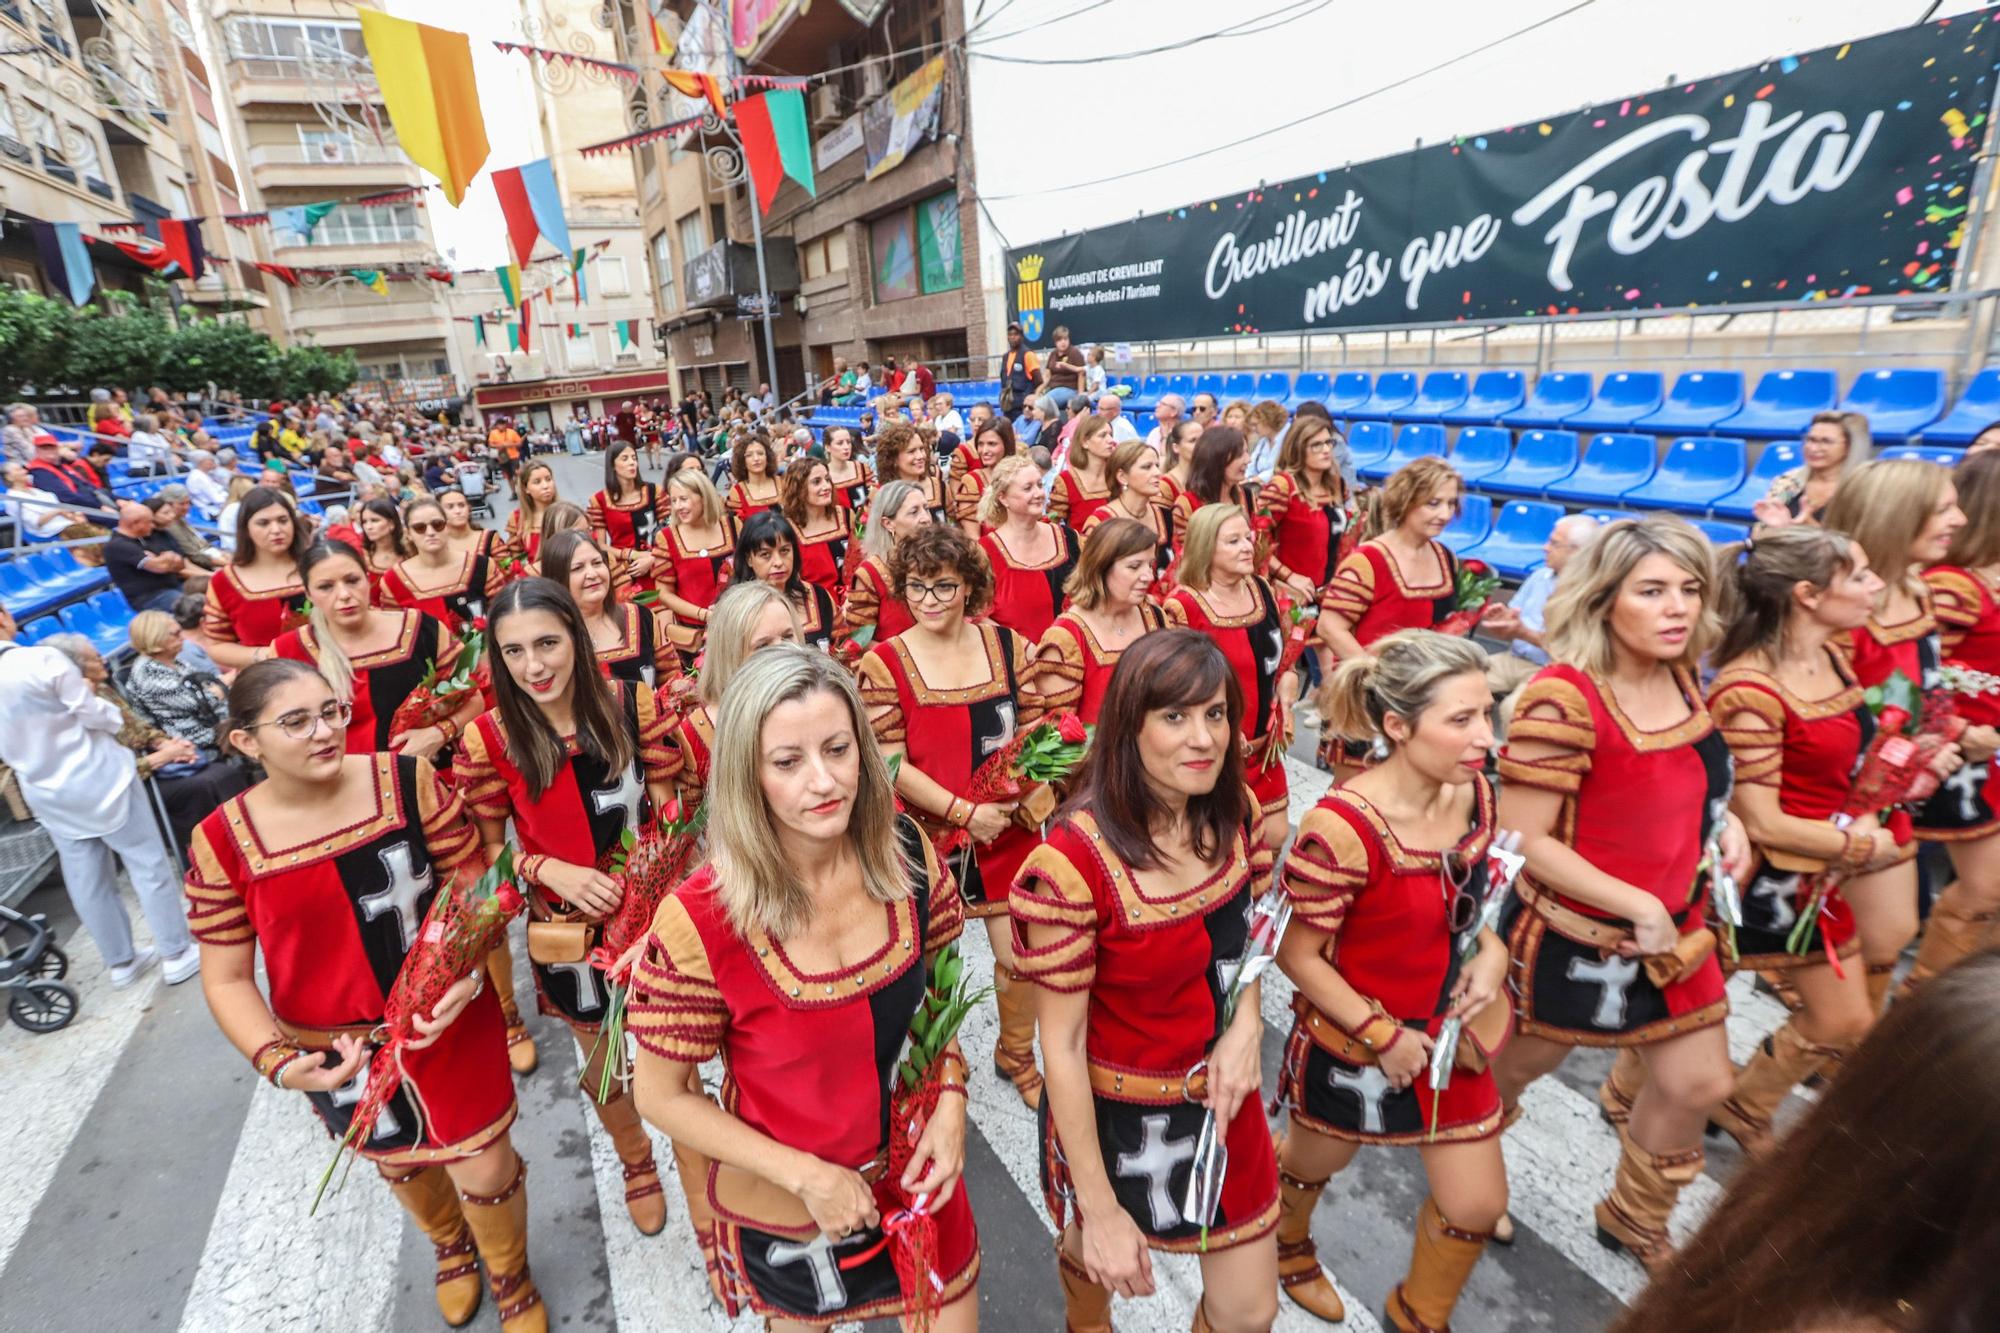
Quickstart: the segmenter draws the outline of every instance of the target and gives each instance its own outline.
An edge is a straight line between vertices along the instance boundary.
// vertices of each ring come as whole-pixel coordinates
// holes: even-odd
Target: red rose
[[[681,802],[677,799],[670,799],[663,804],[659,816],[659,822],[664,825],[678,823],[682,818]]]
[[[1484,576],[1490,573],[1490,568],[1485,562],[1475,559],[1469,559],[1462,562],[1462,567],[1471,574],[1478,576]]]
[[[496,890],[494,896],[495,900],[503,911],[510,916],[517,914],[524,907],[524,900],[520,892],[512,882],[508,881],[501,884]]]
[[[472,619],[471,626],[474,630],[484,633],[488,627],[487,617],[483,616],[479,616]]]
[[[1086,742],[1088,738],[1087,729],[1078,716],[1073,713],[1063,715],[1058,721],[1057,728],[1059,738],[1066,743],[1079,744]]]

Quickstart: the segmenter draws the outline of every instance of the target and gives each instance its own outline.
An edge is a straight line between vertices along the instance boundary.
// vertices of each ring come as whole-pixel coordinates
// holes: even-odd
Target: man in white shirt
[[[146,476],[173,472],[176,464],[172,444],[159,433],[157,419],[149,414],[141,414],[137,419],[128,443],[127,457],[134,475]]]
[[[185,483],[197,511],[212,523],[227,502],[227,480],[219,474],[217,459],[214,453],[202,448],[191,455],[192,469],[187,475]]]
[[[1167,393],[1158,400],[1155,410],[1156,425],[1146,437],[1146,442],[1165,458],[1165,443],[1181,419],[1185,408],[1184,401],[1179,394]]]
[[[1124,415],[1122,410],[1123,398],[1116,393],[1106,392],[1097,401],[1097,413],[1109,422],[1114,440],[1119,444],[1139,440],[1139,436],[1130,419]]]
[[[0,481],[4,481],[6,492],[5,510],[18,530],[37,539],[53,539],[70,525],[90,522],[82,512],[57,507],[50,492],[34,486],[26,467],[9,460],[0,471]]]
[[[71,660],[53,649],[14,644],[18,627],[10,614],[0,608],[0,697],[8,701],[0,713],[0,760],[14,770],[23,797],[56,846],[66,892],[109,970],[112,986],[127,987],[162,954],[165,981],[175,985],[199,973],[200,955],[186,923],[180,880],[139,782],[134,755],[116,739],[124,721],[117,707],[95,694]],[[117,889],[115,858],[123,861],[157,946],[137,947]]]

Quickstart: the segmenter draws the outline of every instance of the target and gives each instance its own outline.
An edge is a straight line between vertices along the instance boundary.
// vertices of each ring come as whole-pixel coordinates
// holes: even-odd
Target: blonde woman
[[[1520,1004],[1519,1033],[1493,1064],[1501,1097],[1511,1112],[1531,1082],[1554,1071],[1575,1047],[1638,1047],[1647,1072],[1624,1131],[1615,1182],[1595,1214],[1600,1242],[1627,1250],[1655,1273],[1672,1263],[1666,1221],[1682,1188],[1702,1172],[1702,1132],[1731,1087],[1732,1071],[1722,1024],[1729,1008],[1714,942],[1702,920],[1708,880],[1700,865],[1711,844],[1740,884],[1748,875],[1748,846],[1741,823],[1728,809],[1730,762],[1727,744],[1711,718],[1693,672],[1715,636],[1712,552],[1704,536],[1680,519],[1662,516],[1611,524],[1567,565],[1548,608],[1550,664],[1524,686],[1501,759],[1500,826],[1520,832],[1526,864],[1508,934]]]
[[[803,632],[797,607],[780,588],[761,581],[733,585],[716,600],[706,627],[704,656],[696,683],[697,702],[674,719],[667,741],[680,753],[675,768],[682,801],[697,804],[704,798],[712,769],[717,711],[727,686],[754,653],[775,643],[802,644]]]
[[[1040,471],[1030,459],[1018,455],[1003,460],[991,470],[980,512],[980,526],[986,530],[977,540],[990,565],[994,587],[991,605],[992,619],[1024,636],[1030,644],[1039,640],[1063,606],[1064,589],[1078,557],[1078,533],[1042,517],[1047,502]]]
[[[1155,585],[1156,530],[1134,520],[1111,518],[1094,522],[1066,588],[1070,604],[1042,636],[1036,650],[1034,683],[1047,709],[1073,709],[1086,724],[1095,724],[1112,671],[1125,650],[1142,636],[1165,625],[1163,614],[1148,594]]]
[[[1173,559],[1166,513],[1160,506],[1162,467],[1158,453],[1144,441],[1134,440],[1118,446],[1107,465],[1111,479],[1111,496],[1106,505],[1082,524],[1081,535],[1086,542],[1097,525],[1116,519],[1127,519],[1147,525],[1154,534],[1156,546],[1155,567],[1157,572],[1164,572]]]
[[[915,624],[907,607],[892,593],[888,565],[896,544],[934,522],[924,488],[919,483],[894,479],[883,484],[871,502],[866,531],[862,539],[865,556],[855,569],[843,608],[843,625],[849,642],[880,642],[896,636]]]
[[[893,1070],[875,1055],[884,1034],[902,1034],[922,1001],[926,964],[962,932],[960,905],[950,877],[915,822],[895,813],[893,788],[850,676],[824,653],[780,645],[758,653],[737,675],[721,707],[711,797],[711,860],[662,904],[638,967],[630,1023],[638,1048],[634,1092],[646,1120],[712,1162],[707,1195],[734,1221],[718,1230],[728,1309],[761,1315],[777,1333],[908,1314],[870,1182],[889,1149],[884,1137]],[[912,1196],[923,1196],[939,1228],[933,1267],[938,1333],[969,1333],[977,1327],[978,1240],[962,1174],[966,1122],[965,1063],[954,1041],[944,1057],[948,1093],[938,1102],[899,1184]],[[697,1091],[695,1068],[720,1053],[726,1075],[721,1106]],[[831,1250],[850,1262],[802,1261]]]
[[[1761,527],[1774,528],[1795,524],[1820,525],[1843,477],[1871,459],[1872,434],[1865,414],[1830,412],[1815,414],[1801,443],[1802,465],[1774,478],[1765,497],[1752,508]]]
[[[1249,451],[1246,476],[1251,485],[1260,486],[1270,480],[1277,465],[1280,452],[1280,437],[1285,433],[1288,417],[1283,405],[1271,400],[1264,400],[1255,404],[1247,414],[1245,424]]]
[[[672,522],[662,528],[655,540],[654,578],[659,600],[673,615],[671,635],[687,666],[702,648],[702,627],[727,581],[726,572],[737,534],[723,501],[705,475],[697,468],[685,468],[672,473],[664,483]]]

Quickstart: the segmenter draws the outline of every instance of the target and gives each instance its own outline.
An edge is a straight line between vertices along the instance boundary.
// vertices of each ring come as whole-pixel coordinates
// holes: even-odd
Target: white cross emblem
[[[1333,1068],[1330,1074],[1330,1083],[1337,1089],[1352,1093],[1359,1099],[1362,1115],[1360,1128],[1363,1133],[1380,1134],[1386,1132],[1383,1104],[1385,1096],[1391,1089],[1386,1076],[1377,1065],[1361,1066],[1358,1072],[1350,1074],[1338,1067]]]
[[[1262,661],[1262,674],[1267,675],[1274,675],[1282,658],[1283,636],[1278,629],[1274,628],[1269,632],[1271,641],[1271,654]]]
[[[388,887],[377,893],[363,896],[358,900],[366,920],[371,921],[392,910],[397,916],[403,950],[407,952],[416,942],[418,922],[417,902],[433,885],[432,871],[427,865],[419,875],[414,866],[412,849],[407,842],[400,842],[378,851],[378,857],[389,879]]]
[[[1969,823],[1978,817],[1976,799],[1988,776],[1989,766],[1984,763],[1965,763],[1943,782],[1943,789],[1957,794],[1959,805],[1958,818]]]
[[[997,704],[996,709],[1001,721],[1001,729],[997,736],[990,737],[983,741],[981,747],[981,755],[989,755],[996,752],[1010,742],[1015,732],[1017,719],[1015,704],[1010,699]]]
[[[1768,916],[1763,928],[1774,931],[1789,929],[1797,920],[1795,905],[1802,875],[1795,873],[1780,877],[1760,876],[1753,881],[1753,893],[1765,904]]]
[[[1566,968],[1569,980],[1592,983],[1602,988],[1596,1010],[1590,1019],[1593,1025],[1610,1031],[1623,1028],[1627,1009],[1627,990],[1638,976],[1640,965],[1637,960],[1615,956],[1592,962],[1580,957],[1572,958]]]
[[[331,1092],[330,1100],[337,1109],[355,1106],[363,1097],[373,1056],[372,1052],[358,1071],[350,1080]],[[385,1103],[377,1118],[370,1142],[399,1134],[402,1128],[392,1105]]]
[[[617,785],[610,788],[592,790],[591,795],[593,813],[600,814],[607,813],[617,807],[624,810],[623,827],[636,828],[639,822],[639,809],[643,788],[638,775],[637,764],[633,763],[621,772]]]
[[[1170,1140],[1166,1134],[1171,1118],[1163,1112],[1142,1117],[1143,1137],[1140,1151],[1118,1154],[1115,1173],[1122,1178],[1145,1179],[1153,1229],[1157,1232],[1169,1230],[1181,1223],[1181,1214],[1172,1197],[1171,1176],[1180,1163],[1191,1161],[1196,1152],[1194,1136]]]
[[[545,965],[548,971],[568,973],[573,979],[578,997],[576,1008],[579,1013],[594,1012],[602,1008],[602,1002],[592,966],[586,959],[573,962]]]
[[[802,1262],[807,1263],[815,1288],[818,1313],[829,1313],[842,1309],[850,1302],[834,1252],[838,1247],[855,1245],[868,1239],[868,1233],[860,1233],[837,1239],[831,1238],[822,1232],[807,1243],[801,1244],[774,1240],[767,1246],[766,1261],[775,1268]]]
[[[654,664],[642,663],[640,667],[640,674],[645,685],[650,689],[655,687],[656,673],[656,668]]]

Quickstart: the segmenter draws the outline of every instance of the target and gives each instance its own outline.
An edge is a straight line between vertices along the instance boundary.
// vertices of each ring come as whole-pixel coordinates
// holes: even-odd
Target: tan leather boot
[[[1110,1315],[1111,1291],[1091,1281],[1080,1265],[1058,1247],[1057,1253],[1059,1277],[1064,1292],[1066,1333],[1113,1333]]]
[[[1955,881],[1941,892],[1934,902],[1922,935],[1914,962],[1905,984],[1907,990],[1942,972],[1977,949],[1992,928],[1996,915],[1993,910],[1977,910],[1960,882]]]
[[[1636,1047],[1624,1047],[1619,1049],[1612,1068],[1597,1092],[1602,1118],[1614,1127],[1628,1123],[1637,1094],[1646,1084],[1647,1071]]]
[[[1434,1199],[1427,1198],[1418,1216],[1409,1275],[1390,1293],[1386,1310],[1388,1322],[1402,1333],[1449,1333],[1449,1320],[1464,1286],[1490,1238],[1488,1234],[1454,1227],[1441,1214]]]
[[[1316,1258],[1316,1249],[1310,1234],[1311,1216],[1327,1181],[1307,1182],[1281,1172],[1281,1211],[1276,1233],[1281,1290],[1293,1303],[1322,1320],[1338,1323],[1345,1319],[1344,1302]]]
[[[1033,1045],[1036,1023],[1033,993],[1029,985],[997,960],[994,965],[995,998],[999,1014],[999,1030],[994,1057],[995,1071],[1012,1083],[1029,1109],[1039,1109],[1045,1080],[1035,1066]]]
[[[1803,1038],[1789,1021],[1762,1042],[1757,1053],[1738,1074],[1735,1090],[1715,1113],[1711,1126],[1731,1135],[1747,1154],[1766,1152],[1774,1140],[1772,1125],[1773,1113],[1800,1081],[1823,1067],[1830,1068],[1846,1054],[1846,1048],[1814,1044]]]
[[[1883,1011],[1885,1001],[1892,985],[1895,963],[1866,964],[1866,987],[1871,1015],[1878,1019]]]
[[[1674,1257],[1674,1248],[1667,1232],[1667,1221],[1682,1188],[1700,1175],[1706,1156],[1700,1148],[1655,1155],[1637,1144],[1626,1134],[1621,1133],[1621,1158],[1610,1195],[1596,1206],[1597,1238],[1608,1249],[1624,1248],[1656,1275],[1664,1271]]]
[[[663,1229],[666,1219],[666,1201],[650,1140],[631,1095],[622,1093],[610,1102],[597,1105],[597,1112],[612,1140],[623,1167],[626,1206],[636,1228],[644,1235],[656,1235]]]
[[[525,1193],[526,1163],[518,1158],[511,1184],[495,1195],[481,1196],[460,1192],[461,1207],[487,1271],[488,1282],[503,1333],[548,1333],[547,1309],[529,1271],[527,1252],[527,1197]]]
[[[516,1076],[533,1072],[538,1065],[538,1053],[533,1039],[526,1028],[515,996],[512,955],[507,941],[504,936],[500,942],[487,956],[486,964],[489,982],[494,988],[500,1003],[505,1024],[509,1063]]]
[[[393,1194],[433,1244],[436,1258],[435,1293],[439,1311],[447,1325],[456,1328],[471,1322],[479,1307],[483,1291],[473,1237],[460,1206],[457,1192],[443,1166],[419,1167],[399,1176],[384,1176]]]

